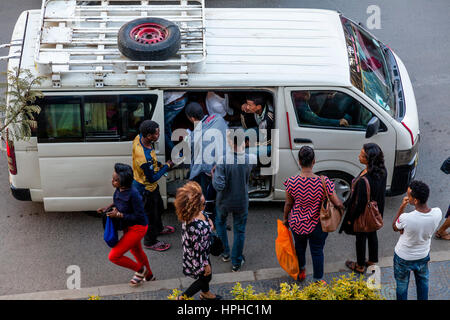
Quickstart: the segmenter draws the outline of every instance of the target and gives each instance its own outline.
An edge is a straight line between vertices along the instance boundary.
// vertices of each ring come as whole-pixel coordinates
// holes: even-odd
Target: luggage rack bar
[[[145,86],[145,74],[163,73],[178,73],[180,78],[180,86],[186,86],[188,80],[189,66],[203,62],[206,56],[204,0],[99,0],[95,1],[65,0],[43,0],[40,21],[40,26],[35,53],[35,63],[47,73],[51,73],[53,81],[53,87],[60,87],[64,82],[64,74],[80,73],[94,78],[95,87],[102,87],[105,77],[110,74],[136,74],[136,82],[140,87]],[[117,40],[118,31],[123,24],[135,19],[150,16],[169,20],[177,24],[181,33],[181,47],[176,55],[165,61],[133,61],[122,55],[118,49]]]

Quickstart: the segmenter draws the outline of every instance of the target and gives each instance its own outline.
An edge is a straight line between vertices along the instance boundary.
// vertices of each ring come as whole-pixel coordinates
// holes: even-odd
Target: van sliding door
[[[38,155],[44,206],[46,211],[91,211],[111,203],[114,190],[111,184],[111,178],[115,162],[132,164],[132,141],[139,132],[139,124],[146,119],[152,119],[159,123],[161,132],[164,132],[162,92],[158,90],[151,91],[119,92],[73,92],[67,93],[55,92],[46,94],[40,103],[42,110],[38,120]],[[164,161],[164,137],[162,133],[160,140],[156,147],[159,161]],[[165,195],[165,180],[161,179],[161,195]]]

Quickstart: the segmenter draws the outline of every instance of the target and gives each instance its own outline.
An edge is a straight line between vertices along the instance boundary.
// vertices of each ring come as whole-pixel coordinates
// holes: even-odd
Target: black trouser
[[[159,191],[159,186],[152,192],[146,190],[143,197],[144,205],[144,209],[148,218],[148,229],[146,234],[144,237],[144,245],[149,246],[153,245],[158,242],[157,237],[163,229],[162,214],[164,210],[164,206],[162,198]]]
[[[365,265],[366,249],[366,242],[368,242],[369,256],[369,261],[374,263],[378,262],[378,242],[377,235],[376,231],[368,233],[356,233],[356,245],[357,263],[360,267]]]
[[[202,189],[202,192],[204,196],[206,201],[206,205],[205,210],[209,215],[207,216],[213,221],[215,221],[216,213],[215,202],[217,193],[212,184],[212,178],[204,173],[203,172],[196,176],[197,177],[192,178],[192,181],[199,183]]]
[[[208,275],[209,276],[204,276],[204,274],[201,274],[198,279],[191,284],[182,295],[187,295],[185,296],[191,297],[201,290],[204,294],[205,293],[209,291],[209,282],[210,282],[212,278],[212,274]]]

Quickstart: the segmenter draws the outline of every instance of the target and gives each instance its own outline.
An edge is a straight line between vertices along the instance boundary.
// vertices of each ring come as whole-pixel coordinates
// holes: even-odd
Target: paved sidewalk
[[[77,290],[61,290],[4,296],[0,296],[0,300],[60,300],[64,299],[77,300],[86,300],[92,295],[101,297],[102,300],[167,300],[173,289],[177,288],[182,290],[188,287],[193,280],[189,278],[179,278],[175,279],[162,280],[146,283],[136,288],[131,288],[128,284],[124,284],[90,288],[84,288]],[[278,290],[281,283],[286,282],[291,284],[296,282],[285,273],[281,268],[263,269],[255,271],[245,271],[245,264],[242,272],[214,274],[210,286],[212,292],[222,295],[227,300],[234,299],[230,291],[238,281],[244,288],[250,284],[257,293],[266,292],[272,289]],[[431,253],[429,295],[429,300],[450,300],[450,252]],[[380,260],[378,264],[381,270],[381,294],[388,300],[395,300],[395,282],[392,265],[392,256]],[[348,273],[343,263],[326,264],[324,280],[329,283],[332,279]],[[416,290],[414,277],[411,273],[408,300],[416,300]],[[301,283],[302,288],[312,282],[312,267],[307,265],[307,276],[305,281]],[[199,299],[199,293],[194,298]]]

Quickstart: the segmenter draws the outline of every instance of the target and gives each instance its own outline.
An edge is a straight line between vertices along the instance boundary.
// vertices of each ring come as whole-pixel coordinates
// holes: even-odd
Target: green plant
[[[6,87],[6,91],[0,102],[0,131],[3,140],[11,141],[16,140],[27,140],[30,138],[32,129],[37,127],[37,123],[35,119],[35,115],[39,114],[41,110],[39,106],[35,104],[37,98],[42,97],[42,93],[32,88],[40,85],[45,77],[43,76],[36,77],[27,69],[15,68],[7,72],[7,84],[2,84],[3,87]]]
[[[96,295],[89,295],[88,301],[89,300],[101,300],[101,297]]]
[[[379,291],[369,288],[363,276],[360,276],[358,280],[353,272],[351,275],[343,275],[338,278],[334,278],[330,284],[326,284],[321,282],[312,283],[302,289],[296,284],[281,283],[279,292],[272,290],[266,293],[256,293],[250,284],[245,288],[238,282],[233,288],[231,292],[235,300],[384,300]]]
[[[178,300],[178,297],[180,297],[182,292],[181,290],[177,289],[173,289],[171,294],[167,297],[170,300]],[[192,297],[188,297],[185,295],[183,295],[182,298],[184,300],[194,300],[194,298]]]

